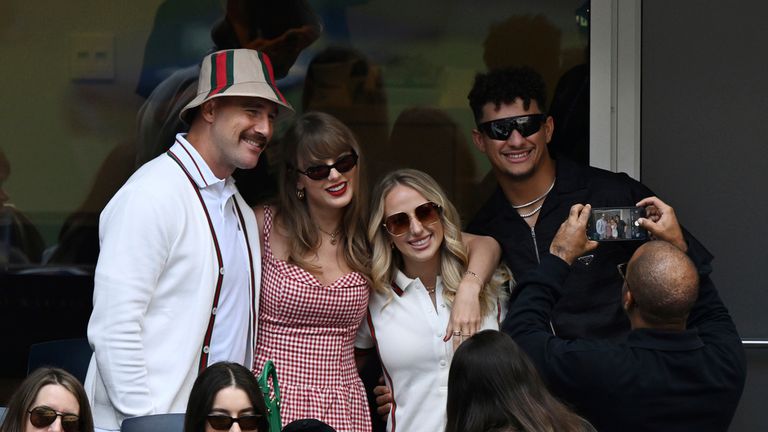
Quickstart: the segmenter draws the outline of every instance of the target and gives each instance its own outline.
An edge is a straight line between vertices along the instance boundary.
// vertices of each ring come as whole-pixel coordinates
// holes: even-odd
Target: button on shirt
[[[443,286],[441,278],[437,278],[434,306],[422,282],[418,279],[411,279],[398,270],[391,296],[378,292],[372,293],[369,303],[369,317],[372,328],[365,319],[357,334],[356,347],[366,349],[377,346],[387,383],[394,397],[393,409],[387,423],[387,430],[392,431],[393,415],[397,431],[440,431],[445,429],[448,374],[453,351],[452,341],[444,342],[443,338],[450,318],[450,308],[443,299]],[[493,310],[483,318],[481,329],[498,329],[498,309],[495,304]]]
[[[185,138],[185,134],[178,134],[177,140],[191,156],[196,167],[189,172],[197,182],[215,231],[221,253],[223,265],[218,272],[223,278],[218,305],[210,311],[216,315],[209,350],[208,365],[221,361],[229,361],[238,363],[251,368],[251,359],[247,358],[248,347],[250,343],[249,324],[250,287],[249,276],[248,251],[234,202],[235,186],[233,178],[221,179],[216,177],[200,155]]]

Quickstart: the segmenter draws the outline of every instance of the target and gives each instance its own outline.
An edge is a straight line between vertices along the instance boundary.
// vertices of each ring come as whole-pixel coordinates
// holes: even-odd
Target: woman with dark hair
[[[587,421],[572,412],[549,393],[528,357],[508,335],[494,330],[487,330],[477,333],[462,344],[455,352],[448,379],[447,416],[446,432],[587,432],[595,430]]]
[[[46,430],[70,432],[94,432],[92,414],[86,394],[79,380],[62,369],[54,368],[40,368],[31,373],[22,383],[10,399],[4,420],[0,428],[0,432],[29,432],[41,430]]]
[[[248,369],[237,363],[225,362],[220,362],[207,367],[197,378],[192,388],[187,407],[184,425],[184,432],[198,432],[229,431],[236,422],[240,431],[250,431],[267,432],[269,428],[266,406],[256,378]]]

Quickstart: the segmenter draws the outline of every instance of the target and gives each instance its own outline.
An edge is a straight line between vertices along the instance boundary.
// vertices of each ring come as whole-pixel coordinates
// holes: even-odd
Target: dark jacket
[[[701,283],[699,297],[688,319],[688,330],[680,332],[646,329],[631,330],[624,342],[615,342],[579,339],[566,341],[549,333],[548,323],[553,307],[565,292],[564,284],[569,278],[569,267],[563,260],[546,253],[539,267],[520,281],[516,299],[502,327],[529,354],[554,394],[570,404],[600,431],[726,431],[738,404],[744,385],[746,370],[745,354],[734,324],[712,283]]]
[[[626,175],[577,164],[566,159],[557,159],[556,164],[556,184],[545,200],[533,231],[510,205],[499,187],[494,194],[484,205],[467,228],[468,232],[491,236],[501,244],[503,259],[518,280],[538,265],[538,257],[548,253],[550,244],[559,227],[567,218],[571,206],[575,204],[590,204],[594,207],[620,207],[633,206],[642,199],[653,195],[650,189]],[[620,298],[622,281],[615,266],[627,262],[641,242],[636,241],[603,242],[595,251],[576,260],[565,282],[564,295],[553,312],[553,325],[557,335],[567,338],[588,337],[619,339],[629,331],[629,323],[620,306]],[[710,271],[711,255],[695,238],[684,232],[689,246],[689,255],[698,257],[699,272],[707,275]]]

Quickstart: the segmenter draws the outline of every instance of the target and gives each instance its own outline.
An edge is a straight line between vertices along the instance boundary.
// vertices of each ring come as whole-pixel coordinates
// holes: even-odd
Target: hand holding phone
[[[575,204],[571,207],[568,218],[561,225],[550,244],[550,253],[560,258],[570,265],[578,257],[594,249],[598,246],[597,242],[589,240],[585,234],[585,229],[588,223],[590,215],[590,205]]]
[[[684,252],[687,252],[687,244],[684,238],[681,227],[678,222],[673,208],[658,198],[654,196],[643,199],[636,205],[643,206],[647,209],[647,216],[639,221],[642,226],[647,229],[651,237],[666,241],[674,245]]]
[[[602,242],[607,241],[642,241],[648,239],[648,232],[644,228],[640,226],[639,220],[646,217],[646,209],[642,206],[636,207],[600,207],[593,208],[587,228],[587,235],[589,239]]]

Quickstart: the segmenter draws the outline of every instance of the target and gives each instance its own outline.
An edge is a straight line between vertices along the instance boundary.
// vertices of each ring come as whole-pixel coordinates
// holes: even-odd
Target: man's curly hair
[[[504,103],[511,103],[518,98],[522,99],[524,108],[528,109],[532,100],[536,102],[542,113],[546,113],[546,93],[545,84],[540,74],[530,67],[523,66],[491,70],[487,73],[478,73],[475,77],[474,84],[468,95],[469,102],[475,118],[475,122],[479,123],[483,113],[482,109],[488,103],[494,103],[497,109]]]

